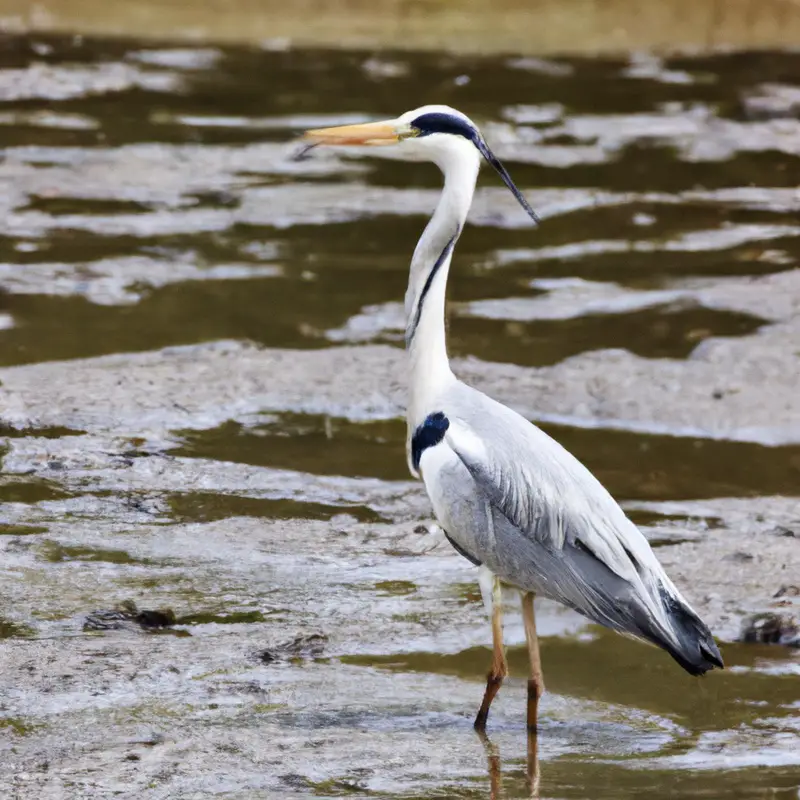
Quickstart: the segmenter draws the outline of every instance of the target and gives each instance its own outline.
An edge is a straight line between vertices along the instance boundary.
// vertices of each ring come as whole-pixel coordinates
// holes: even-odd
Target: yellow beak
[[[358,124],[311,130],[305,132],[303,139],[315,144],[376,146],[393,144],[399,142],[401,137],[395,120]]]

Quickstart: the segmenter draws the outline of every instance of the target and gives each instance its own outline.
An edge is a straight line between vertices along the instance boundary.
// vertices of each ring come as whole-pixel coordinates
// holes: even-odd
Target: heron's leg
[[[530,662],[531,675],[528,686],[527,721],[529,730],[535,731],[537,727],[538,715],[538,703],[544,692],[544,684],[535,619],[534,604],[535,593],[530,592],[522,594],[522,608],[524,627]]]
[[[494,576],[486,567],[481,567],[479,581],[485,605],[489,611],[491,620],[493,644],[493,657],[491,667],[487,677],[487,683],[482,702],[474,723],[475,730],[484,731],[491,704],[508,672],[503,639],[502,610],[502,590],[499,577]]]

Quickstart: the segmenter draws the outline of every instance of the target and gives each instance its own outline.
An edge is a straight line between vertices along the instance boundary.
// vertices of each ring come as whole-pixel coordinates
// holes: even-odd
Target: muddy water
[[[793,648],[735,643],[743,619],[757,610],[796,615],[800,562],[800,412],[796,383],[800,360],[799,55],[774,53],[633,61],[488,59],[420,54],[158,47],[136,42],[20,38],[4,40],[0,58],[0,382],[3,473],[0,477],[0,784],[11,797],[337,797],[487,797],[492,789],[486,753],[470,727],[488,660],[488,635],[472,568],[431,528],[428,502],[405,468],[401,301],[410,251],[437,197],[436,170],[357,152],[290,161],[290,141],[303,127],[389,115],[426,102],[449,102],[473,116],[546,222],[535,231],[490,174],[484,175],[452,269],[450,344],[459,373],[529,414],[592,468],[654,541],[669,571],[719,633],[729,670],[696,682],[661,653],[585,625],[579,617],[544,602],[538,610],[547,683],[539,745],[543,797],[660,797],[797,798],[800,785],[800,662]],[[506,797],[525,796],[524,661],[520,616],[511,603],[507,623],[513,677],[497,702],[490,725]],[[145,610],[172,609],[177,624],[143,629],[126,600]],[[116,609],[116,627],[85,622],[94,611]]]

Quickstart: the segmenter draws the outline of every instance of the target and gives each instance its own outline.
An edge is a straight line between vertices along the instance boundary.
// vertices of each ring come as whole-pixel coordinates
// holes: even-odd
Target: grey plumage
[[[422,453],[419,466],[436,515],[450,538],[473,559],[510,584],[563,603],[602,625],[647,640],[667,650],[687,671],[697,675],[723,663],[710,632],[667,577],[643,535],[594,476],[577,459],[545,433],[512,410],[455,379],[439,397],[439,406],[451,424],[440,443]]]

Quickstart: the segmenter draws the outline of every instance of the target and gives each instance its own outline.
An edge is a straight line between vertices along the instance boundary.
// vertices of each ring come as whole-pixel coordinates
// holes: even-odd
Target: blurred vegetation
[[[369,47],[395,49],[444,49],[465,52],[564,53],[611,53],[635,49],[670,50],[687,48],[703,50],[720,47],[757,48],[793,46],[800,40],[800,3],[796,0],[526,0],[372,0],[296,0],[290,4],[279,0],[214,0],[191,3],[180,0],[47,0],[0,0],[0,23],[6,31],[50,31],[154,38],[256,43],[278,48],[290,43],[298,46]]]

